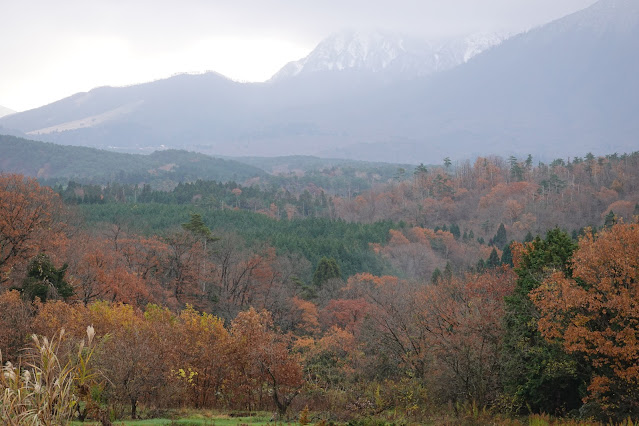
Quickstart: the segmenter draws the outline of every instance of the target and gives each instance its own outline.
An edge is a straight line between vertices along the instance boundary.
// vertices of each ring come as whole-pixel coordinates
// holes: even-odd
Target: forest
[[[631,424],[639,419],[639,153],[558,159],[546,164],[528,159],[491,157],[410,168],[402,166],[380,174],[368,165],[358,170],[351,164],[332,164],[313,171],[259,175],[239,181],[185,180],[170,185],[139,181],[40,181],[20,174],[0,173],[0,350],[4,373],[0,377],[0,418],[6,425],[37,421],[47,424],[92,420],[106,424],[123,419],[159,417],[178,407],[226,412],[271,412],[274,420],[324,424],[582,424]],[[331,176],[342,182],[331,186]]]

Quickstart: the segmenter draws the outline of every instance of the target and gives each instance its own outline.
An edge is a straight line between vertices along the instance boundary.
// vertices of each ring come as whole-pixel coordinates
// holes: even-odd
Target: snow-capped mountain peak
[[[273,81],[294,77],[301,74],[353,70],[371,73],[389,73],[399,77],[411,77],[430,74],[448,69],[465,62],[485,50],[502,42],[508,36],[497,33],[481,33],[469,35],[464,37],[434,40],[427,40],[395,33],[380,31],[359,31],[349,30],[333,34],[325,39],[306,57],[288,64],[272,77]]]

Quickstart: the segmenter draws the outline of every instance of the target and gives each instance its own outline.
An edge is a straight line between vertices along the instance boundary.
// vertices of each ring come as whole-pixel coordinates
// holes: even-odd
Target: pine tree
[[[452,266],[450,262],[447,262],[443,273],[443,278],[448,281],[452,280],[453,274]]]
[[[548,275],[555,271],[562,271],[567,277],[572,274],[570,260],[576,247],[569,235],[557,228],[548,232],[545,239],[536,237],[515,269],[518,277],[513,294],[505,299],[506,311],[504,322],[506,331],[503,347],[502,371],[505,393],[523,409],[525,404],[534,412],[561,413],[581,406],[585,380],[584,372],[580,367],[575,357],[567,355],[558,344],[552,344],[543,339],[537,328],[539,315],[529,296],[530,291],[537,288]]]
[[[492,245],[496,246],[497,247],[503,247],[507,242],[507,234],[504,226],[501,222],[495,235],[492,240]]]
[[[512,240],[511,242],[506,245],[503,250],[501,260],[501,264],[509,265],[510,267],[514,267],[511,246],[513,242]]]
[[[73,287],[64,279],[68,265],[64,264],[61,268],[57,269],[53,264],[48,256],[44,254],[39,254],[30,262],[27,272],[27,277],[24,281],[21,289],[19,289],[27,299],[33,301],[37,297],[43,302],[53,299],[66,299],[73,295]]]
[[[486,264],[488,268],[494,268],[498,267],[501,263],[497,252],[495,248],[493,247],[488,259],[487,258]]]
[[[191,232],[199,237],[210,238],[211,234],[211,230],[207,227],[202,218],[200,214],[191,213],[190,221],[181,225],[183,229]]]
[[[431,281],[433,284],[437,284],[442,278],[442,273],[440,269],[438,268],[436,268],[433,272],[431,277]]]
[[[612,210],[605,216],[604,223],[604,228],[609,228],[613,226],[613,225],[617,223],[617,218],[613,211]]]
[[[205,249],[206,249],[208,243],[217,241],[221,238],[217,237],[214,237],[210,229],[204,222],[200,214],[191,213],[191,217],[190,221],[182,224],[182,228],[192,233],[197,237],[202,239]]]
[[[330,258],[322,257],[318,264],[313,276],[312,282],[314,287],[318,288],[322,286],[325,282],[331,279],[341,279],[341,272],[339,266],[334,258]]]
[[[485,261],[481,258],[480,258],[477,263],[476,268],[476,272],[481,273],[485,271],[486,269],[486,265]]]
[[[449,230],[452,235],[456,238],[454,239],[459,239],[461,235],[461,232],[459,226],[456,224],[451,224]]]

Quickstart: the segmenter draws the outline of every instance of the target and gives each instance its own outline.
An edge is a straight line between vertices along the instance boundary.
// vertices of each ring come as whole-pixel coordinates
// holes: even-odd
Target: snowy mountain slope
[[[399,34],[380,31],[355,31],[349,30],[336,33],[323,40],[307,57],[289,63],[272,77],[271,81],[280,81],[284,79],[311,73],[352,70],[370,73],[383,73],[395,78],[409,78],[427,75],[452,68],[467,61],[483,51],[500,43],[507,38],[506,34],[496,33],[477,33],[464,37],[434,40],[427,40]]]

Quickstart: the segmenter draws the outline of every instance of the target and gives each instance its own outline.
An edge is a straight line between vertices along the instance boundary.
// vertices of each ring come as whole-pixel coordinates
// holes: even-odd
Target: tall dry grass
[[[77,357],[63,364],[57,355],[64,336],[64,329],[52,338],[33,335],[31,345],[28,349],[24,365],[14,365],[8,362],[2,366],[0,377],[0,421],[5,425],[63,425],[69,423],[77,408],[78,398],[74,391],[75,383],[86,369],[86,365],[93,354],[92,341],[95,334],[92,327],[87,327],[88,349],[86,352],[84,340],[80,343]],[[0,352],[0,364],[2,364],[2,356]]]

